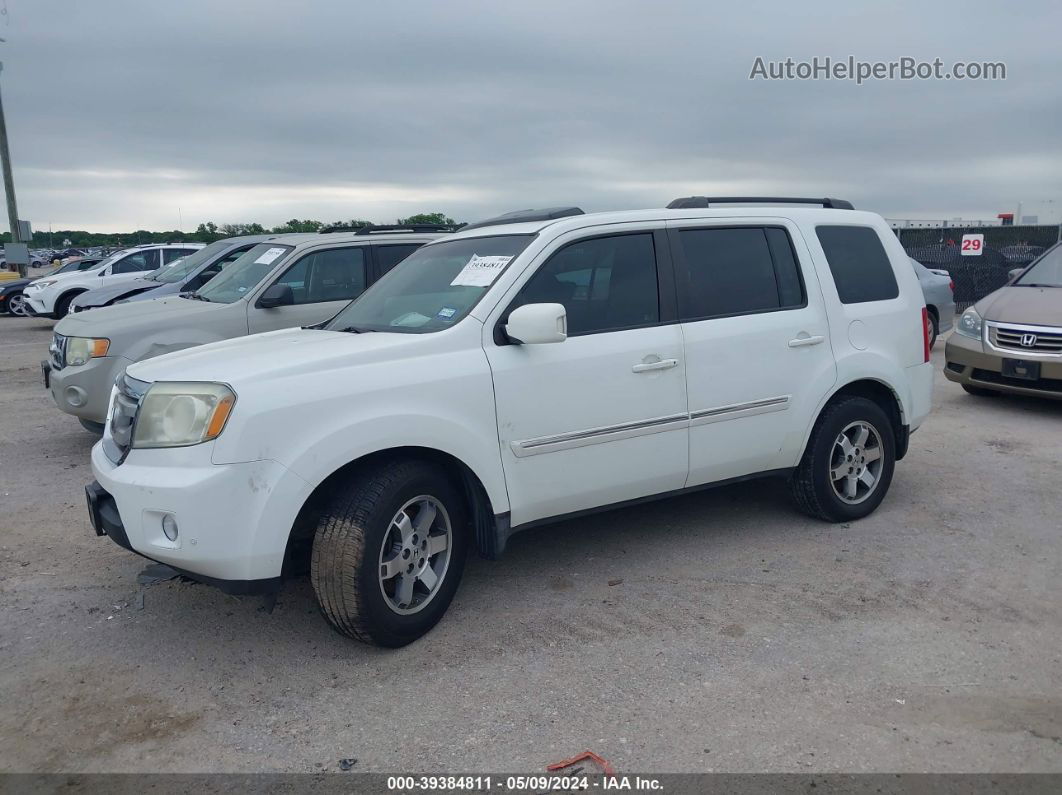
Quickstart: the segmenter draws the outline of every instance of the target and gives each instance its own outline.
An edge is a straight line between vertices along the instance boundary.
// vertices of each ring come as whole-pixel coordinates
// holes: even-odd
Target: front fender
[[[492,380],[482,348],[478,348],[313,373],[235,384],[237,402],[225,430],[215,442],[213,461],[220,464],[269,459],[278,461],[315,487],[337,470],[351,462],[376,452],[403,447],[427,448],[447,454],[463,462],[480,480],[496,514],[509,510],[499,447]]]

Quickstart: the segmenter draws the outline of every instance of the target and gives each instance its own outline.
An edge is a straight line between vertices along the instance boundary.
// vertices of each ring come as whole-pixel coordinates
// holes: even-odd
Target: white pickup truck
[[[401,646],[423,635],[442,617],[457,589],[468,550],[496,558],[513,532],[562,517],[767,474],[787,480],[799,509],[827,521],[853,521],[875,510],[887,493],[895,465],[930,409],[929,325],[921,290],[905,254],[884,220],[836,199],[709,199],[689,196],[662,209],[586,214],[573,207],[509,214],[422,246],[331,320],[319,326],[266,333],[206,345],[132,364],[114,392],[104,438],[91,452],[95,482],[86,489],[95,532],[154,560],[236,593],[276,591],[283,577],[309,562],[312,583],[325,616],[343,634],[380,645]]]

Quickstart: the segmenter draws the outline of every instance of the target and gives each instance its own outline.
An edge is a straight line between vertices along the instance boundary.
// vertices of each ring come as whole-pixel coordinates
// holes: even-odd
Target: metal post
[[[7,132],[2,103],[0,98],[0,158],[2,158],[4,189],[6,195],[8,216],[11,233],[11,238],[13,243],[21,242],[19,237],[18,218]],[[19,265],[18,270],[21,276],[26,276],[25,265]],[[0,61],[0,73],[3,67]]]

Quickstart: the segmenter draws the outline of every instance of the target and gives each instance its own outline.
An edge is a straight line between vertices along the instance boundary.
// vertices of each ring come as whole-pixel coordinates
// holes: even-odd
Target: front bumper
[[[981,341],[955,333],[950,336],[946,345],[944,375],[948,380],[973,387],[1023,395],[1062,399],[1062,358],[1025,354],[1016,350],[1012,357],[990,349]],[[1040,362],[1040,377],[1034,382],[1002,375],[1004,357]]]
[[[36,317],[51,317],[53,309],[44,302],[39,296],[24,292],[25,304],[30,315]]]
[[[105,423],[111,392],[116,379],[133,361],[124,357],[107,357],[92,358],[83,365],[69,365],[61,369],[50,368],[47,377],[49,391],[58,408],[67,413],[95,423]]]
[[[290,531],[301,508],[312,489],[308,483],[274,460],[218,465],[210,461],[211,443],[191,447],[132,451],[119,467],[106,458],[100,442],[93,447],[91,458],[99,517],[93,512],[91,495],[89,501],[94,525],[122,546],[231,593],[249,593],[273,590],[280,583]],[[178,535],[172,542],[162,530],[162,520],[168,513],[177,521]],[[108,519],[108,505],[113,504],[120,530],[114,527],[115,518]]]

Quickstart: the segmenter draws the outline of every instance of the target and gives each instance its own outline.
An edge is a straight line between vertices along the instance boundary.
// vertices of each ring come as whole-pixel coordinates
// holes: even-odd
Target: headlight
[[[980,340],[982,337],[982,319],[972,306],[962,314],[956,326],[956,332],[964,336]]]
[[[236,399],[234,392],[224,384],[205,382],[157,382],[148,389],[138,414],[132,447],[137,448],[157,448],[195,445],[216,438],[222,431]]]
[[[83,365],[92,358],[106,356],[109,349],[109,340],[104,338],[91,338],[67,337],[66,365]]]
[[[47,279],[34,282],[30,285],[38,289],[43,289],[50,286],[55,284],[59,280],[53,279]]]

